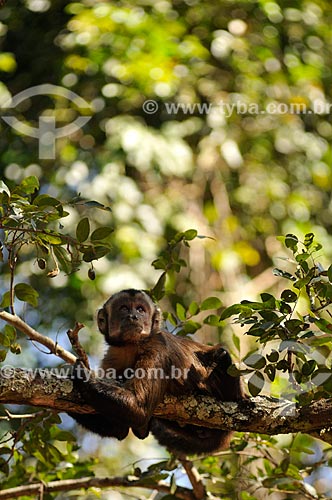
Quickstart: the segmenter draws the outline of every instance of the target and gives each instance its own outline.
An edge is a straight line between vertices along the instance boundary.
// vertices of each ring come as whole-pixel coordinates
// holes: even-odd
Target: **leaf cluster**
[[[10,308],[11,312],[15,312],[15,299],[34,307],[38,306],[39,293],[31,284],[23,282],[16,283],[15,278],[20,275],[17,271],[17,265],[24,260],[29,260],[34,256],[36,266],[50,278],[55,278],[61,270],[68,275],[76,272],[83,263],[89,263],[88,278],[95,279],[93,261],[101,258],[109,253],[112,247],[110,238],[113,231],[111,226],[99,227],[92,231],[88,216],[81,217],[73,234],[65,233],[62,220],[70,214],[66,209],[70,205],[80,214],[92,208],[104,210],[109,212],[110,208],[94,201],[85,200],[78,197],[66,202],[60,200],[42,192],[37,177],[31,176],[25,178],[20,184],[10,187],[1,180],[0,185],[0,264],[4,271],[9,271],[10,278],[8,290],[1,289],[0,308]],[[18,354],[21,350],[16,341],[16,330],[8,324],[0,334],[0,361],[4,360],[8,351]]]
[[[259,302],[244,300],[225,309],[220,316],[221,321],[236,315],[235,322],[246,328],[246,335],[253,336],[264,350],[250,352],[243,360],[245,367],[242,371],[232,366],[231,372],[235,375],[244,374],[249,376],[248,385],[250,393],[255,396],[261,392],[266,381],[273,383],[278,373],[287,373],[290,386],[289,391],[297,393],[297,397],[303,404],[310,402],[313,398],[328,397],[332,394],[332,378],[331,363],[329,358],[332,345],[332,330],[330,305],[332,300],[332,266],[325,270],[316,260],[316,254],[323,247],[315,241],[314,233],[307,233],[302,243],[293,233],[278,238],[293,255],[288,261],[292,267],[292,272],[276,268],[273,273],[291,282],[291,288],[285,288],[278,299],[269,293],[261,293]],[[298,308],[300,300],[306,304],[305,314],[299,312]],[[305,386],[306,392],[302,392]]]
[[[11,434],[15,447],[4,442],[0,444],[0,469],[4,475],[9,475],[11,458],[15,460],[15,470],[11,472],[10,476],[3,480],[1,484],[1,489],[5,489],[31,482],[46,481],[75,478],[92,475],[91,468],[93,461],[77,463],[76,456],[77,447],[76,440],[73,434],[58,427],[61,421],[60,417],[52,412],[44,410],[37,412],[24,420],[19,420],[17,425],[12,424]],[[75,467],[65,467],[64,464],[76,463]]]
[[[109,238],[113,230],[110,226],[96,228],[90,235],[90,222],[88,217],[81,218],[77,225],[75,236],[64,233],[61,221],[70,214],[65,207],[73,206],[79,211],[89,208],[95,208],[110,211],[110,208],[94,201],[84,200],[78,197],[65,202],[48,195],[40,193],[39,181],[34,175],[24,179],[21,184],[11,189],[1,181],[0,188],[0,228],[2,232],[1,252],[0,256],[2,261],[7,257],[9,265],[14,265],[20,251],[25,246],[33,246],[36,257],[36,261],[40,269],[44,270],[51,266],[51,270],[46,272],[49,277],[53,277],[57,275],[60,269],[69,274],[77,271],[82,261],[91,262],[104,256],[110,251],[111,245]],[[20,300],[25,300],[32,305],[36,305],[34,299],[27,300],[29,295],[22,290],[16,294]]]

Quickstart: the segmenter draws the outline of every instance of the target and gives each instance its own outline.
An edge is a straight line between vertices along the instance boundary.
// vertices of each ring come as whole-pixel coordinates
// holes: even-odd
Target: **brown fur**
[[[111,385],[102,379],[92,379],[88,381],[76,380],[76,384],[88,403],[94,406],[99,415],[73,416],[85,427],[104,436],[112,436],[122,439],[128,434],[129,427],[140,438],[146,437],[150,429],[160,442],[176,453],[200,453],[216,451],[228,446],[231,432],[189,425],[181,426],[176,422],[161,419],[151,418],[155,408],[163,399],[165,394],[182,395],[196,393],[210,395],[221,401],[238,400],[243,398],[240,380],[227,374],[227,369],[231,363],[230,355],[220,346],[207,346],[185,337],[175,336],[160,329],[161,314],[159,309],[145,292],[129,289],[112,296],[98,313],[98,326],[109,346],[101,365],[104,370],[113,369],[117,383]],[[152,378],[148,375],[155,369],[159,369],[164,377]],[[135,370],[135,376],[128,376],[128,369]],[[177,369],[178,378],[172,376]]]

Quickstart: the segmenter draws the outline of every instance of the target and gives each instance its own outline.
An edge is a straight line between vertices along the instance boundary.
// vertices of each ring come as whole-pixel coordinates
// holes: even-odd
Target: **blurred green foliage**
[[[43,215],[53,219],[53,230],[74,237],[77,247],[69,268],[53,277],[47,275],[52,257],[46,252],[42,256],[24,244],[22,257],[15,263],[16,283],[17,310],[32,325],[66,345],[64,331],[77,320],[87,323],[84,343],[96,364],[102,353],[101,341],[95,337],[94,312],[109,294],[125,287],[153,288],[157,299],[167,290],[163,305],[168,322],[185,333],[197,331],[204,341],[227,341],[240,356],[254,349],[247,336],[239,342],[229,326],[221,324],[217,313],[202,315],[206,309],[238,304],[251,316],[258,302],[263,314],[287,314],[287,310],[263,312],[268,292],[292,308],[297,292],[318,276],[308,276],[304,256],[295,258],[304,275],[297,277],[291,263],[286,270],[277,258],[290,258],[276,235],[293,233],[303,240],[305,234],[314,233],[324,246],[323,269],[328,269],[332,257],[331,242],[332,133],[331,116],[332,80],[332,7],[327,0],[266,1],[190,0],[148,0],[108,2],[49,0],[9,0],[0,8],[0,177],[11,192],[28,179],[35,179],[49,205],[37,204]],[[320,492],[310,490],[316,482],[321,485],[321,498],[331,498],[330,455],[301,435],[291,442],[251,438],[250,445],[265,458],[249,471],[239,455],[205,459],[201,471],[211,476],[211,484],[223,498],[256,498],[257,487],[265,496],[279,489],[284,498],[319,498]],[[72,121],[80,114],[73,103],[60,96],[34,96],[8,111],[8,99],[22,91],[47,82],[72,90],[89,103],[94,113],[82,130],[56,140],[55,160],[38,158],[38,140],[11,129],[1,116],[12,115],[22,122],[37,127],[39,117],[55,116],[57,128]],[[6,347],[16,364],[19,342],[26,353],[21,365],[45,364],[45,354],[30,350],[26,340],[6,329]],[[87,241],[93,248],[101,234],[107,241],[107,256],[90,264],[81,260]],[[60,242],[44,234],[42,244],[66,265]],[[1,264],[1,296],[9,290],[10,272],[6,258]],[[17,191],[19,208],[28,215],[34,192],[23,196]],[[299,286],[282,295],[285,273],[295,277]],[[328,285],[317,288],[326,277],[312,283],[321,300],[330,300]],[[89,208],[72,200],[95,200],[113,212]],[[114,453],[108,460],[112,468],[119,467],[119,446],[114,444]],[[272,351],[265,375],[271,379],[277,361]],[[135,444],[120,444],[128,459],[135,456]],[[24,468],[20,466],[11,484],[22,484]],[[303,295],[297,303],[300,313],[311,305]],[[183,237],[191,227],[206,239]],[[302,371],[309,378],[315,366],[303,362]],[[37,297],[31,290],[38,291],[38,309],[23,306],[26,299],[35,304]],[[267,323],[262,315],[251,328],[261,330]],[[257,369],[263,359],[249,359],[249,368]],[[315,325],[324,332],[328,328],[325,316]],[[39,478],[47,481],[50,476],[39,466]],[[68,463],[72,461],[72,450],[68,444]],[[314,446],[314,457],[309,457],[309,446]],[[53,449],[53,461],[61,459]],[[319,463],[327,467],[322,476]],[[246,436],[237,445],[242,450]],[[272,268],[283,269],[273,276]],[[107,233],[93,233],[107,227]],[[190,249],[182,243],[190,241]]]

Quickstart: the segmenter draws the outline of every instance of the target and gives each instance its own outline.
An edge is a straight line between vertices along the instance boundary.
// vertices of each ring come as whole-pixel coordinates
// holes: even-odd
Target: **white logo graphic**
[[[89,112],[88,116],[79,116],[73,122],[56,129],[56,123],[55,116],[39,116],[38,127],[34,127],[25,122],[18,120],[16,117],[7,115],[1,117],[8,125],[22,134],[32,137],[37,138],[39,142],[39,159],[55,159],[55,142],[56,138],[67,136],[81,129],[91,118],[91,106],[82,98],[72,91],[62,87],[50,84],[43,84],[26,89],[19,93],[4,103],[2,108],[10,109],[14,108],[26,99],[40,95],[59,96],[71,101],[82,111]]]

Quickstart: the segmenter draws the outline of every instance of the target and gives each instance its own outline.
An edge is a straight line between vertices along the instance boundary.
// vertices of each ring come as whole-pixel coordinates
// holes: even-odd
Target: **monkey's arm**
[[[162,378],[149,378],[150,369],[163,369],[163,356],[158,356],[152,357],[142,355],[139,361],[134,368],[134,376],[122,385],[113,380],[109,381],[91,376],[91,371],[86,378],[86,372],[82,371],[81,367],[75,365],[72,377],[75,386],[86,402],[93,406],[100,416],[104,416],[112,422],[115,420],[120,422],[127,427],[134,427],[139,438],[148,434],[147,425],[155,407],[162,399],[166,391],[165,382]],[[85,418],[83,425],[87,426],[88,419]],[[106,420],[103,428],[108,427]]]

